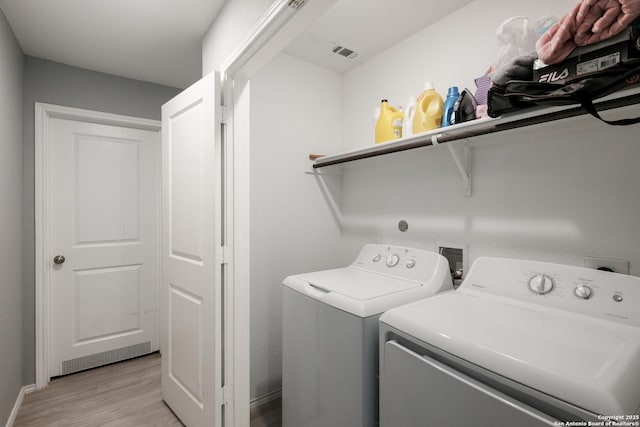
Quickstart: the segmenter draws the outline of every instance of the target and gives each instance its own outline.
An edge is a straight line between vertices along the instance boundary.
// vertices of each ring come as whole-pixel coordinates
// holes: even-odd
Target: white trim
[[[237,387],[238,384],[249,383],[249,379],[236,374],[236,366],[244,366],[237,361],[242,358],[240,351],[245,348],[241,343],[242,334],[245,333],[245,328],[237,328],[238,321],[237,316],[238,309],[234,295],[239,291],[235,289],[236,276],[234,258],[234,241],[235,236],[234,223],[235,200],[234,187],[235,178],[233,161],[235,148],[233,144],[233,84],[221,75],[220,93],[221,97],[221,110],[223,118],[221,140],[223,142],[224,156],[221,160],[224,172],[223,181],[223,225],[225,255],[226,263],[225,267],[224,294],[224,331],[223,356],[225,360],[225,371],[223,375],[225,379],[226,399],[226,409],[225,424],[229,426],[242,425],[243,414],[241,408],[243,386]],[[237,339],[236,334],[240,334],[240,340]]]
[[[290,0],[276,0],[249,32],[245,40],[229,57],[222,65],[221,69],[226,74],[234,76],[239,72],[244,71],[243,69],[246,65],[259,50],[260,48],[270,37],[277,30],[278,26],[274,25],[277,19],[285,12],[290,11],[288,15],[294,13],[295,9],[286,9]]]
[[[24,398],[24,396],[35,391],[35,384],[23,386],[20,390],[9,417],[6,423],[5,427],[12,427],[16,419]]]
[[[267,404],[282,397],[282,388],[278,389],[263,395],[257,398],[252,399],[250,403],[250,407],[252,412],[256,410],[262,406]]]
[[[234,106],[232,124],[226,128],[231,132],[228,139],[228,147],[232,147],[232,157],[228,159],[229,171],[232,182],[228,183],[228,192],[233,198],[229,201],[234,214],[226,216],[232,220],[227,226],[232,239],[233,260],[230,266],[233,281],[228,289],[233,289],[232,312],[232,333],[234,353],[233,379],[234,385],[234,408],[235,426],[250,426],[250,409],[248,405],[250,398],[250,259],[249,200],[249,125],[249,86],[246,80],[238,78],[234,81],[233,100]]]
[[[152,342],[156,344],[151,349],[160,353],[162,347],[161,320],[161,311],[162,303],[161,299],[162,283],[162,197],[162,129],[158,129],[158,141],[160,146],[156,153],[156,175],[159,180],[157,188],[157,202],[156,207],[157,211],[156,218],[158,236],[158,242],[156,250],[156,257],[157,261],[156,270],[157,277],[156,300],[156,324],[155,333]],[[158,121],[161,127],[162,121]]]
[[[289,6],[290,0],[276,0],[270,8],[249,33],[245,41],[221,66],[222,91],[225,103],[229,103],[230,118],[226,118],[228,135],[226,149],[234,151],[228,154],[226,165],[227,220],[225,225],[228,239],[225,245],[232,247],[233,255],[228,267],[230,275],[226,290],[226,328],[228,338],[225,343],[224,356],[227,362],[226,382],[232,384],[233,396],[229,409],[232,413],[225,419],[232,420],[234,426],[248,427],[250,423],[250,269],[250,106],[249,94],[250,80],[256,72],[334,4],[338,0],[308,1],[299,10]]]
[[[35,362],[36,378],[35,389],[39,390],[47,386],[50,379],[48,363],[49,359],[50,297],[49,290],[50,282],[48,262],[51,256],[48,249],[50,241],[49,206],[50,189],[49,184],[50,167],[49,160],[50,153],[48,144],[49,134],[48,120],[54,118],[61,118],[100,124],[115,125],[135,129],[139,129],[160,132],[161,126],[160,121],[81,109],[36,102],[35,107],[35,244],[35,334],[36,358]]]
[[[276,0],[270,8],[250,31],[244,42],[239,47],[222,65],[223,74],[232,77],[242,76],[249,79],[265,64],[281,51],[331,7],[338,0],[328,0],[316,1],[306,0],[302,6],[298,8],[290,7],[291,0]]]

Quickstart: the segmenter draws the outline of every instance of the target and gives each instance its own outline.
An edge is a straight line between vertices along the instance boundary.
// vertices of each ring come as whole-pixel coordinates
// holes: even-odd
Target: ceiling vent
[[[300,9],[305,3],[305,0],[290,0],[288,4],[288,6],[296,10]]]
[[[359,54],[353,50],[343,46],[338,45],[333,48],[332,52],[342,56],[346,58],[352,59],[356,58]]]

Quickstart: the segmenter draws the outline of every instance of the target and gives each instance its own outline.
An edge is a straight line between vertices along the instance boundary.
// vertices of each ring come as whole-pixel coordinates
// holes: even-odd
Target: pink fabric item
[[[545,64],[555,64],[566,58],[576,46],[584,46],[605,40],[621,32],[636,18],[640,15],[640,0],[583,0],[573,7],[571,11],[550,28],[536,43],[536,49],[539,57]]]
[[[583,0],[577,14],[577,22],[582,23],[578,26],[574,40],[578,46],[584,46],[598,42],[614,36],[618,34],[630,25],[632,21],[640,15],[640,0]]]
[[[576,45],[573,39],[577,29],[576,24],[576,17],[582,3],[577,3],[570,12],[553,25],[540,37],[536,43],[536,49],[539,59],[546,64],[552,64],[560,62],[569,55]]]

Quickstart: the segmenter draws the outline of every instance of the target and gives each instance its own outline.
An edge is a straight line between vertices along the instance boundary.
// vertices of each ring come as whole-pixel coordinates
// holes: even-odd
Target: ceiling
[[[25,54],[88,69],[126,77],[181,88],[185,88],[201,77],[201,40],[225,0],[0,0],[0,5]]]
[[[368,59],[467,4],[473,0],[401,0],[397,1],[381,0],[339,0],[324,16],[296,40],[286,48],[285,52],[293,56],[339,72],[345,72],[364,62]],[[360,53],[353,60],[331,52],[337,44]]]
[[[0,0],[0,6],[7,18],[25,54],[91,70],[181,88],[187,87],[201,77],[201,39],[226,0]],[[473,0],[404,0],[393,2],[386,0],[339,0],[325,15],[284,50],[288,54],[339,72],[347,71]],[[331,51],[337,44],[359,52],[356,58],[348,59]]]

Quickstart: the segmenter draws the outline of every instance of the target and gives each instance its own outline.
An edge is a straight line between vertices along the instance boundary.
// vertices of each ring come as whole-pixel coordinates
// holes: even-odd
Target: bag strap
[[[623,119],[617,120],[607,120],[601,117],[595,107],[591,99],[583,97],[581,97],[580,103],[585,110],[594,117],[600,120],[605,123],[616,126],[623,126],[635,124],[640,123],[640,117]]]
[[[579,101],[582,106],[589,114],[607,124],[617,126],[625,126],[640,123],[640,117],[615,120],[607,120],[601,117],[593,104],[592,97],[584,96],[580,96]],[[607,86],[599,91],[598,97],[599,97],[609,94],[614,87],[618,84],[626,81],[628,84],[632,84],[631,81],[637,81],[637,78],[640,74],[640,67],[636,58],[625,65],[630,68],[624,72],[618,79],[617,82]]]

